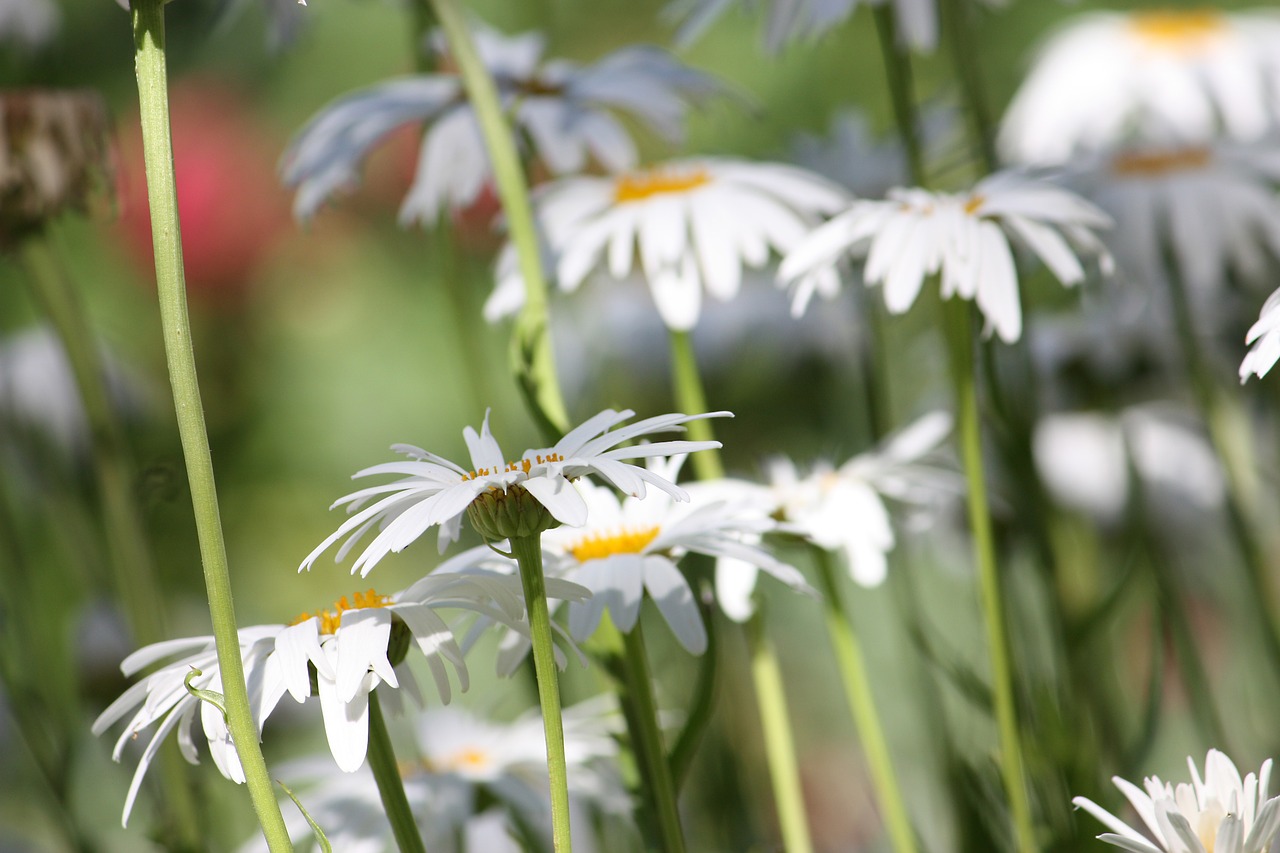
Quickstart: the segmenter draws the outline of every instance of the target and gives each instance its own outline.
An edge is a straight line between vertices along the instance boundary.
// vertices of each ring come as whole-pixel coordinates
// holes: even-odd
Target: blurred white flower
[[[354,596],[354,605],[344,597],[330,610],[302,615],[288,625],[249,626],[239,631],[242,658],[252,712],[259,732],[287,691],[300,704],[313,694],[313,672],[331,754],[340,768],[350,773],[362,765],[368,744],[368,695],[382,683],[389,687],[378,695],[389,704],[400,704],[394,689],[404,689],[421,705],[421,691],[411,670],[402,664],[411,640],[424,653],[443,702],[452,697],[445,661],[453,666],[463,690],[468,686],[467,668],[453,634],[436,610],[461,609],[516,630],[527,630],[519,581],[515,578],[448,575],[427,576],[403,592],[383,597],[372,590]],[[96,719],[92,730],[97,736],[137,708],[114,747],[113,758],[118,761],[124,749],[143,729],[159,724],[143,752],[125,802],[123,818],[126,822],[141,782],[157,750],[176,727],[178,743],[188,761],[198,762],[190,727],[198,710],[214,763],[225,777],[242,784],[245,776],[221,710],[189,693],[184,681],[194,670],[191,687],[219,692],[224,689],[212,635],[156,643],[138,650],[123,661],[120,669],[129,677],[161,661],[170,661],[127,690]],[[580,597],[584,589],[549,578],[548,594]]]
[[[1034,459],[1044,481],[1057,502],[1109,522],[1119,521],[1129,502],[1129,462],[1148,485],[1147,498],[1167,505],[1170,498],[1177,498],[1204,510],[1219,505],[1224,498],[1224,479],[1217,457],[1201,432],[1172,412],[1149,406],[1134,406],[1115,416],[1101,413],[1063,413],[1046,416],[1036,426],[1033,442]]]
[[[659,313],[669,328],[685,332],[695,326],[701,311],[703,291],[724,302],[737,295],[745,268],[757,269],[769,263],[771,252],[784,253],[794,248],[822,215],[831,213],[847,204],[847,194],[821,178],[797,167],[720,158],[677,160],[645,171],[610,177],[581,177],[564,179],[541,189],[536,198],[539,221],[555,262],[555,279],[561,291],[575,292],[593,271],[616,281],[627,278],[637,266],[652,292]],[[498,267],[498,284],[484,311],[490,321],[518,309],[523,301],[523,281],[510,250]]]
[[[1280,288],[1271,294],[1262,307],[1259,318],[1248,331],[1245,344],[1251,344],[1252,348],[1242,361],[1239,371],[1242,384],[1253,374],[1263,378],[1280,357]]]
[[[1190,10],[1155,10],[1089,13],[1070,22],[1046,42],[1029,76],[1011,102],[1001,128],[999,142],[1004,155],[1013,163],[1062,164],[1079,152],[1100,150],[1127,143],[1202,144],[1223,134],[1239,141],[1255,140],[1274,127],[1280,111],[1280,18],[1269,10],[1229,13],[1207,7]]]
[[[1014,342],[1021,336],[1022,320],[1017,276],[1010,237],[1030,248],[1065,286],[1081,282],[1086,274],[1078,256],[1096,255],[1104,272],[1109,272],[1111,259],[1094,231],[1110,224],[1106,214],[1070,191],[1008,171],[986,177],[966,194],[945,194],[916,189],[894,189],[884,201],[859,200],[815,230],[782,260],[778,279],[794,286],[793,312],[802,314],[814,293],[830,297],[839,283],[831,284],[837,262],[847,253],[866,258],[862,276],[868,285],[883,284],[885,303],[891,313],[902,314],[912,306],[927,276],[940,273],[942,297],[956,296],[975,301],[991,328],[1005,342]]]
[[[400,763],[405,792],[427,849],[452,853],[517,853],[525,848],[516,842],[523,829],[551,841],[544,730],[541,716],[534,710],[507,724],[481,719],[466,711],[451,708],[424,711],[414,719],[419,759]],[[291,784],[311,785],[300,795],[312,817],[324,828],[334,849],[349,853],[386,853],[397,849],[373,776],[366,771],[334,777],[326,761],[318,757],[284,764],[274,772]],[[631,806],[614,765],[618,716],[612,705],[597,698],[564,709],[563,717],[571,808],[578,812],[622,813]],[[591,815],[572,820],[574,849],[600,850],[592,828]],[[286,824],[296,844],[307,850],[313,833],[300,813],[286,809]],[[268,848],[260,834],[240,848],[240,853],[258,853]]]
[[[60,14],[56,5],[50,0],[0,0],[0,41],[4,41],[21,44],[29,48],[38,47],[48,42],[56,33],[60,22]]]
[[[587,67],[562,59],[543,59],[544,37],[536,32],[508,37],[478,23],[473,26],[477,50],[496,81],[504,105],[511,111],[517,138],[531,140],[534,154],[553,175],[575,174],[594,162],[612,172],[632,168],[638,161],[635,143],[614,111],[625,113],[668,140],[679,141],[688,106],[723,90],[711,77],[688,67],[657,47],[633,46],[620,49]],[[477,119],[457,72],[443,71],[393,80],[347,95],[327,106],[300,131],[282,157],[284,182],[298,189],[293,210],[299,219],[308,219],[335,192],[354,183],[364,157],[392,130],[413,122],[427,122],[415,176],[398,214],[402,224],[433,223],[444,209],[462,209],[475,202],[491,179],[491,168]]]
[[[530,528],[519,535],[530,535],[558,523],[579,526],[588,521],[588,505],[571,481],[594,473],[635,498],[644,498],[647,482],[678,500],[688,500],[684,490],[647,469],[620,461],[696,451],[720,446],[718,442],[669,441],[618,447],[628,441],[657,433],[683,430],[683,424],[702,418],[732,416],[728,411],[697,415],[667,414],[612,429],[635,415],[633,411],[604,410],[568,432],[552,447],[527,450],[517,462],[507,462],[488,427],[488,412],[479,435],[469,426],[463,431],[474,468],[470,472],[448,460],[411,445],[395,445],[392,449],[410,457],[410,461],[386,463],[357,472],[353,477],[393,474],[406,475],[400,480],[360,490],[337,500],[331,508],[344,505],[354,514],[305,558],[299,570],[309,569],[320,554],[343,537],[348,537],[335,556],[339,561],[376,525],[382,529],[352,565],[364,577],[386,554],[400,552],[430,528],[438,525],[441,551],[458,536],[463,514],[478,504],[492,505],[512,501],[506,514],[517,519],[527,517]],[[487,537],[494,541],[516,535],[515,531]]]
[[[1188,762],[1192,783],[1173,785],[1155,777],[1144,778],[1144,790],[1117,776],[1112,781],[1128,800],[1141,819],[1151,837],[1146,836],[1084,796],[1073,798],[1073,804],[1091,814],[1112,831],[1098,836],[1100,840],[1134,853],[1267,853],[1280,827],[1280,798],[1267,796],[1272,760],[1266,760],[1257,775],[1249,773],[1242,779],[1234,763],[1217,749],[1207,753],[1203,780],[1191,757]]]

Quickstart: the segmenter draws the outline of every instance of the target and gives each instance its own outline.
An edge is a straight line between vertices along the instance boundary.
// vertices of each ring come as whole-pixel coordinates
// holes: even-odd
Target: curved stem
[[[705,392],[698,369],[689,332],[670,330],[669,335],[673,391],[677,411],[687,414],[700,414],[708,411]],[[724,470],[719,451],[713,448],[692,455],[691,462],[697,479],[704,481],[723,478]],[[714,440],[714,431],[710,420],[704,419],[691,422],[687,425],[688,439],[698,441]]]
[[[818,568],[828,630],[836,655],[847,699],[866,753],[867,761],[885,824],[895,849],[901,853],[916,853],[916,840],[897,780],[889,750],[875,705],[860,643],[843,602],[832,554],[824,548],[811,547]]]
[[[477,52],[462,12],[455,0],[431,0],[431,5],[447,37],[452,55],[461,73],[465,90],[478,119],[492,166],[494,179],[517,255],[525,287],[525,303],[514,325],[512,343],[517,381],[543,431],[553,440],[568,431],[569,419],[558,381],[549,331],[547,292],[536,227],[529,198],[527,183],[517,152],[513,135],[505,117],[493,79]]]
[[[272,852],[293,850],[272,786],[259,743],[259,735],[248,700],[208,440],[196,372],[187,306],[169,120],[163,0],[133,0],[132,13],[145,165],[153,238],[158,292],[166,356],[191,493],[214,634],[226,701],[228,722],[257,817]]]
[[[784,847],[787,853],[812,853],[812,846],[795,751],[779,666],[774,649],[765,631],[763,613],[758,609],[747,623],[747,634],[750,651],[752,673],[764,736],[766,753]]]
[[[950,351],[950,363],[956,398],[959,447],[967,479],[970,522],[979,577],[986,636],[991,666],[992,688],[1001,748],[1000,766],[1013,820],[1017,851],[1031,853],[1037,850],[1032,822],[1016,712],[1009,649],[984,476],[969,303],[954,298],[945,304],[947,337]]]
[[[545,735],[549,777],[554,849],[557,853],[569,853],[571,849],[570,822],[563,726],[557,668],[555,662],[552,630],[546,596],[540,535],[527,537],[513,537],[510,541],[511,549],[519,565],[531,632],[532,649]]]
[[[425,847],[404,790],[403,782],[380,704],[376,688],[368,695],[369,709],[369,736],[368,759],[386,815],[390,824],[399,850],[403,853],[425,853]]]

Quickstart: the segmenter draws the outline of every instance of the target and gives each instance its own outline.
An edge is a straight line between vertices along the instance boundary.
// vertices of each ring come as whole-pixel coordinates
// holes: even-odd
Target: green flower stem
[[[545,734],[549,776],[554,849],[556,853],[570,853],[571,845],[567,776],[558,674],[555,661],[552,629],[545,591],[540,534],[527,537],[514,537],[510,539],[511,550],[519,565],[531,633],[532,649]]]
[[[381,708],[377,690],[369,693],[369,736],[368,759],[387,818],[391,825],[398,849],[404,853],[425,853],[425,847],[407,798],[389,734]]]
[[[219,665],[226,698],[228,725],[244,770],[252,803],[272,853],[293,850],[266,767],[246,689],[212,465],[196,372],[186,300],[185,285],[169,119],[163,0],[133,0],[132,12],[145,165],[163,335],[181,441],[186,462]]]
[[[995,127],[990,106],[986,95],[981,68],[978,59],[980,51],[970,20],[971,6],[966,0],[942,0],[940,11],[950,44],[950,52],[956,68],[956,73],[966,114],[969,118],[982,165],[988,174],[998,169],[998,158],[995,146]]]
[[[909,57],[903,47],[898,42],[894,9],[886,2],[871,6],[886,75],[894,116],[907,158],[910,178],[916,186],[924,187],[926,183],[922,147],[919,135],[919,124],[913,89],[913,77]]]
[[[705,393],[693,350],[690,333],[671,330],[669,335],[673,391],[677,410],[687,414],[700,414],[708,411]],[[718,449],[708,449],[691,455],[691,462],[696,478],[703,481],[718,479],[724,477],[724,470]],[[687,433],[689,440],[698,441],[714,440],[714,431],[710,421],[704,419],[687,423]]]
[[[956,396],[959,448],[966,474],[971,529],[980,584],[987,643],[991,666],[992,689],[1001,749],[1000,765],[1008,799],[1019,853],[1033,853],[1038,850],[1033,828],[1016,712],[1009,649],[984,476],[973,352],[970,304],[953,298],[944,305],[952,375]]]
[[[436,58],[429,48],[427,41],[430,34],[437,24],[436,16],[428,0],[410,0],[408,5],[411,22],[410,29],[412,58],[417,72],[421,74],[430,73],[435,70]]]
[[[512,240],[515,246],[525,287],[525,302],[513,329],[513,359],[518,383],[542,429],[551,438],[558,438],[568,430],[569,419],[558,381],[549,331],[547,289],[526,179],[516,149],[513,135],[503,112],[494,81],[477,53],[464,16],[456,0],[429,0],[446,35],[452,55],[462,75],[464,87],[478,118],[494,173],[494,179]]]
[[[623,635],[623,654],[622,659],[629,730],[633,739],[636,758],[644,783],[643,795],[651,810],[656,823],[662,850],[666,853],[682,853],[686,850],[678,808],[677,797],[657,716],[658,710],[640,621],[631,630]]]
[[[867,760],[884,821],[897,853],[915,853],[917,848],[915,835],[904,803],[873,697],[860,642],[854,630],[852,621],[844,605],[832,554],[824,548],[812,547],[824,598],[827,626],[836,655],[847,699],[866,753]]]
[[[167,636],[151,552],[148,546],[142,518],[133,493],[134,473],[123,431],[110,402],[107,390],[105,367],[76,289],[44,235],[37,235],[22,241],[21,258],[31,290],[52,324],[70,364],[90,430],[94,473],[101,501],[113,580],[135,643],[146,646]],[[187,850],[200,847],[200,823],[183,762],[176,750],[165,747],[160,764],[165,781],[166,807],[178,842]]]
[[[712,717],[715,704],[719,655],[718,634],[713,617],[715,608],[704,596],[700,608],[707,635],[707,647],[701,658],[693,695],[690,700],[685,723],[671,751],[669,762],[672,781],[677,795],[685,782],[695,754]]]
[[[769,769],[783,842],[786,853],[812,853],[812,846],[795,751],[778,660],[766,632],[761,608],[757,610],[746,625],[751,661],[751,668],[764,737]]]

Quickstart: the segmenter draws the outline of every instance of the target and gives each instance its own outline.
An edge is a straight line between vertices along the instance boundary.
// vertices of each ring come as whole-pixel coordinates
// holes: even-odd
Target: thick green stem
[[[191,493],[214,635],[226,702],[228,722],[257,816],[271,851],[293,850],[266,768],[246,688],[212,465],[196,372],[187,307],[169,118],[163,0],[133,0],[132,12],[143,143],[160,309],[166,356]]]
[[[981,592],[982,605],[991,671],[992,688],[1001,748],[1000,765],[1008,799],[1019,853],[1034,853],[1037,849],[1032,821],[1014,697],[1012,672],[992,527],[987,499],[982,455],[977,393],[974,366],[970,304],[953,298],[946,305],[946,330],[950,353],[950,363],[956,398],[959,449],[967,478],[969,515]]]
[[[369,735],[368,758],[384,810],[390,824],[399,850],[403,853],[425,853],[425,847],[407,798],[389,734],[381,709],[377,689],[369,694]]]
[[[643,796],[647,800],[656,824],[662,850],[666,853],[683,853],[685,846],[676,795],[662,734],[658,721],[658,711],[648,659],[639,621],[631,630],[623,635],[623,670],[626,683],[626,700],[630,707],[628,717],[630,734],[637,742],[633,745],[644,784]]]
[[[998,158],[995,146],[995,127],[990,106],[986,94],[979,59],[981,54],[969,15],[973,10],[967,0],[943,0],[939,11],[944,22],[951,55],[954,62],[965,112],[969,118],[983,169],[989,174],[998,169]]]
[[[493,169],[494,179],[512,240],[515,246],[525,287],[525,302],[513,330],[513,354],[518,383],[542,429],[553,440],[568,431],[569,421],[567,411],[558,382],[549,327],[547,289],[527,183],[517,152],[513,135],[504,114],[493,79],[476,50],[464,16],[455,0],[431,0],[431,5],[446,35],[452,56],[462,76],[464,87],[477,116]]]
[[[926,186],[926,180],[918,117],[913,90],[913,77],[909,57],[904,49],[898,43],[894,8],[886,2],[871,6],[886,75],[894,116],[907,158],[909,176],[915,185],[921,187]]]
[[[558,853],[570,853],[571,845],[567,776],[558,674],[555,661],[552,629],[546,596],[540,535],[527,537],[513,537],[510,541],[512,551],[519,565],[531,632],[532,649],[545,734],[549,776],[554,849]]]
[[[747,636],[750,648],[751,668],[764,737],[766,754],[784,847],[786,853],[812,853],[812,845],[787,706],[777,657],[766,632],[762,612],[758,609],[747,623]]]
[[[673,331],[669,332],[673,393],[677,410],[686,414],[701,414],[708,411],[705,393],[693,350],[689,332]],[[691,460],[696,478],[702,481],[718,479],[724,477],[724,470],[718,449],[713,448],[693,454]],[[687,424],[688,438],[695,441],[714,440],[714,431],[710,420],[704,419]]]
[[[844,605],[832,554],[825,549],[814,547],[813,551],[818,568],[828,630],[835,652],[847,699],[866,753],[866,757],[884,821],[895,850],[901,853],[915,853],[917,847],[915,837],[896,776],[891,757],[871,691],[871,686],[860,644],[847,610]]]

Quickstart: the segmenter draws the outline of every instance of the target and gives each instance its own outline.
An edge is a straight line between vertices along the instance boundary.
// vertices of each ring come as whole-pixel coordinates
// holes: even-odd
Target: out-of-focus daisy
[[[1220,299],[1222,285],[1231,277],[1248,283],[1263,280],[1275,269],[1275,259],[1280,257],[1280,202],[1274,190],[1280,182],[1280,146],[1219,144],[1214,146],[1128,149],[1094,159],[1096,164],[1079,171],[1079,190],[1113,217],[1115,226],[1108,236],[1123,271],[1162,290],[1167,278],[1168,256],[1193,296],[1201,296],[1206,307]]]
[[[1000,132],[1000,145],[1006,157],[1016,163],[1061,164],[1080,151],[1092,151],[1130,142],[1202,144],[1223,134],[1240,141],[1257,139],[1275,126],[1280,110],[1280,17],[1268,11],[1228,13],[1206,7],[1192,10],[1155,10],[1081,15],[1046,42],[1030,74],[1010,104]]]
[[[250,703],[259,732],[287,691],[299,704],[311,696],[314,677],[330,750],[339,768],[350,773],[362,765],[368,742],[368,694],[383,683],[391,689],[378,694],[395,707],[400,699],[392,690],[403,689],[421,705],[421,691],[410,669],[402,664],[412,641],[425,655],[441,697],[447,703],[452,695],[445,662],[453,666],[463,690],[468,686],[467,668],[452,632],[436,610],[459,608],[518,631],[527,629],[519,581],[514,577],[427,576],[403,592],[383,597],[372,590],[338,602],[333,609],[301,615],[289,625],[250,626],[238,632]],[[92,729],[98,735],[135,710],[115,746],[113,758],[119,760],[126,745],[147,727],[159,724],[143,752],[126,799],[123,816],[126,823],[141,782],[157,750],[175,727],[183,755],[194,764],[198,758],[190,727],[198,711],[213,761],[223,775],[240,784],[245,776],[221,710],[189,693],[184,681],[195,670],[190,686],[222,693],[221,673],[211,635],[156,643],[131,654],[120,666],[127,677],[163,660],[169,662],[127,690],[99,716]],[[548,595],[582,596],[586,590],[556,579],[548,579]]]
[[[1116,415],[1092,412],[1055,414],[1045,417],[1036,426],[1033,443],[1035,462],[1049,491],[1063,505],[1110,522],[1121,520],[1129,501],[1130,464],[1148,485],[1147,498],[1165,509],[1158,514],[1167,515],[1171,497],[1202,510],[1222,504],[1224,492],[1223,474],[1215,453],[1200,430],[1187,419],[1165,409],[1148,406],[1134,406]]]
[[[868,285],[883,284],[885,303],[891,313],[900,314],[911,308],[927,276],[940,273],[942,297],[958,296],[975,302],[996,334],[1007,343],[1021,336],[1022,321],[1017,275],[1010,238],[1032,250],[1064,285],[1073,286],[1086,276],[1079,256],[1097,256],[1104,271],[1110,271],[1111,258],[1094,232],[1111,224],[1106,214],[1078,196],[1060,188],[1007,171],[987,177],[966,194],[945,194],[916,189],[894,189],[884,201],[859,200],[817,229],[783,259],[778,278],[795,286],[793,310],[801,314],[815,293],[830,297],[835,287],[823,274],[834,274],[835,266],[846,253],[866,258],[862,276]]]
[[[400,764],[405,792],[428,850],[514,852],[525,849],[514,841],[524,833],[537,833],[534,843],[551,840],[544,731],[540,715],[533,711],[509,723],[492,722],[453,708],[424,711],[415,720],[419,759]],[[320,757],[284,764],[274,772],[292,784],[315,785],[300,794],[310,814],[325,829],[334,850],[379,853],[397,849],[375,782],[368,772],[335,777]],[[564,710],[563,718],[571,803],[574,810],[608,814],[625,812],[630,804],[615,768],[617,713],[596,698]],[[598,849],[588,813],[572,821],[574,849]],[[312,833],[303,816],[289,809],[285,820],[296,843],[306,845]],[[260,834],[241,848],[240,853],[255,853],[268,849]],[[459,834],[467,838],[461,847],[456,846]],[[488,826],[496,818],[498,827]]]
[[[375,526],[382,528],[353,564],[352,571],[364,575],[387,554],[400,551],[437,524],[441,551],[457,537],[464,512],[488,539],[493,541],[519,535],[531,535],[559,523],[581,527],[588,519],[588,505],[570,480],[590,474],[598,475],[625,493],[642,498],[649,483],[678,500],[688,500],[685,491],[650,470],[621,461],[702,450],[720,446],[718,442],[668,441],[619,447],[622,443],[657,433],[682,430],[686,422],[708,417],[732,416],[726,412],[697,415],[667,414],[620,426],[635,412],[604,410],[570,431],[552,447],[527,450],[518,461],[508,462],[489,430],[487,413],[479,435],[470,426],[464,430],[473,468],[469,471],[444,458],[410,445],[396,445],[392,448],[408,457],[409,461],[386,463],[357,472],[354,477],[388,474],[405,475],[394,482],[362,489],[335,501],[334,507],[345,505],[352,516],[310,553],[299,568],[308,569],[321,553],[344,537],[348,537],[335,556],[339,561]],[[494,530],[485,520],[497,512],[521,527],[517,530]]]
[[[643,171],[615,176],[566,178],[542,189],[536,199],[539,221],[555,260],[555,279],[561,291],[576,291],[593,271],[615,280],[627,278],[637,267],[653,294],[657,309],[669,328],[686,332],[698,322],[704,290],[722,302],[733,298],[740,288],[744,267],[755,270],[769,263],[771,252],[790,252],[821,217],[845,206],[848,196],[822,178],[793,166],[716,158],[674,161]],[[485,310],[488,318],[517,309],[523,301],[523,281],[512,265],[499,269],[498,286]]]
[[[1272,760],[1266,760],[1257,775],[1249,773],[1243,779],[1233,762],[1219,750],[1209,750],[1206,759],[1203,779],[1192,759],[1187,758],[1192,782],[1173,785],[1153,776],[1144,779],[1144,790],[1117,776],[1113,780],[1140,817],[1150,837],[1143,834],[1087,798],[1075,797],[1072,803],[1090,813],[1112,831],[1098,836],[1100,840],[1134,853],[1267,853],[1280,827],[1280,798],[1267,796]]]
[[[1239,371],[1242,384],[1246,381],[1250,375],[1265,376],[1280,357],[1280,289],[1276,289],[1266,301],[1261,309],[1259,318],[1249,330],[1246,337],[1246,344],[1251,344],[1252,348],[1242,361]]]
[[[51,0],[0,0],[0,41],[15,43],[31,48],[38,47],[49,41],[57,31],[60,19],[58,8]]]
[[[214,14],[223,20],[229,19],[251,5],[260,5],[266,25],[268,46],[274,50],[285,48],[293,42],[305,21],[306,7],[306,0],[262,0],[257,4],[252,4],[247,0],[214,0],[215,6]],[[128,12],[130,5],[129,0],[116,0],[117,4]],[[31,0],[16,0],[21,3]]]
[[[477,24],[474,33],[478,52],[495,79],[504,105],[511,111],[517,136],[532,141],[532,153],[555,175],[575,174],[594,162],[613,172],[633,167],[638,160],[635,144],[615,112],[623,112],[670,141],[678,141],[688,105],[722,91],[713,78],[687,67],[657,47],[625,47],[590,65],[582,66],[564,59],[543,59],[544,37],[536,32],[509,37]],[[400,223],[433,223],[443,209],[463,209],[475,201],[491,180],[491,169],[477,120],[457,72],[444,71],[394,80],[345,96],[326,107],[300,132],[283,156],[283,180],[298,190],[293,210],[300,219],[307,219],[335,192],[355,182],[363,158],[391,131],[408,123],[427,122],[413,183],[400,208]]]

